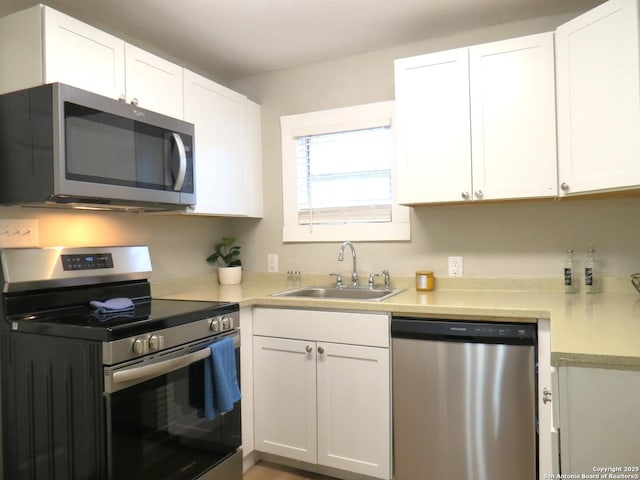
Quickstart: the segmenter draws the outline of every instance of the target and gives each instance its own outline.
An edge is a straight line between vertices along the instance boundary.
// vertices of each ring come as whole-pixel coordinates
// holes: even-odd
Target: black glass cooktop
[[[5,318],[5,327],[16,332],[33,333],[101,341],[110,341],[159,330],[236,311],[239,307],[237,303],[176,300],[146,299],[134,303],[134,310],[122,312],[99,313],[87,304],[79,306],[10,315]]]

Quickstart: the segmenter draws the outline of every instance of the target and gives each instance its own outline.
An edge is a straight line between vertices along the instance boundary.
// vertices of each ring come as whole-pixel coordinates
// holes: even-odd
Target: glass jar
[[[416,290],[421,291],[430,291],[434,290],[435,279],[432,271],[416,271]]]

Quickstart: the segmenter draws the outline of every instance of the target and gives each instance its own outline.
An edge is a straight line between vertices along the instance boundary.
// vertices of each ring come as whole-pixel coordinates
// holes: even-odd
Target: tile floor
[[[243,477],[243,480],[333,480],[332,478],[277,465],[265,462],[259,462],[246,472]]]

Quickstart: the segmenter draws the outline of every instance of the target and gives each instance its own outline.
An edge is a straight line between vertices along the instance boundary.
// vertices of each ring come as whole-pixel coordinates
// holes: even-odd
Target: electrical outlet
[[[0,248],[33,247],[37,247],[39,243],[38,224],[38,219],[0,219]]]
[[[463,257],[457,256],[459,257],[448,257],[448,272],[449,276],[454,277],[459,277],[463,276]]]
[[[272,273],[278,272],[278,255],[276,254],[271,254],[271,253],[267,255],[267,268],[268,272],[274,272]]]

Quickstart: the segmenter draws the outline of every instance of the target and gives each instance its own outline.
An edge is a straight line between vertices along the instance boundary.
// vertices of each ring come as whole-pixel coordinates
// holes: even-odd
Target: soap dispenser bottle
[[[564,285],[565,293],[578,293],[578,286],[577,279],[575,275],[574,262],[574,252],[571,245],[570,245],[566,252],[566,256],[564,264]]]
[[[600,281],[599,274],[596,263],[595,251],[592,244],[590,246],[587,253],[587,257],[585,261],[585,275],[584,279],[585,285],[585,293],[597,293]]]

